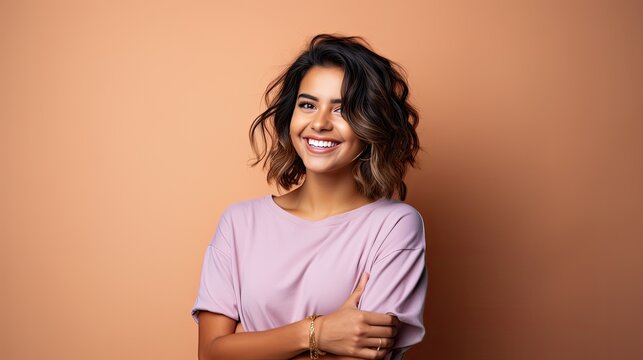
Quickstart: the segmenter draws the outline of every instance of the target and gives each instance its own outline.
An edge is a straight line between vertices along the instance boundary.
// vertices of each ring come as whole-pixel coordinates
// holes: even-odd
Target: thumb
[[[353,307],[357,307],[358,304],[361,296],[364,291],[366,284],[370,274],[366,272],[363,272],[357,285],[353,292],[351,294],[346,302],[346,305]]]

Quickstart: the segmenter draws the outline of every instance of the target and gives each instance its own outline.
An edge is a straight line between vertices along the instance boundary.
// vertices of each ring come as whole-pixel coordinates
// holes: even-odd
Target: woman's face
[[[296,151],[302,159],[308,172],[332,173],[351,165],[356,156],[361,153],[366,144],[355,135],[348,123],[342,116],[341,97],[341,89],[344,73],[343,69],[336,67],[327,67],[313,66],[307,71],[300,84],[295,107],[290,124],[290,137]]]

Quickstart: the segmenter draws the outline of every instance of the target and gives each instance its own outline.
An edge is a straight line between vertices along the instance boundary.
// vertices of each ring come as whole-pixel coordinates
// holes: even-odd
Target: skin
[[[355,160],[367,144],[357,137],[346,120],[341,115],[341,104],[330,103],[332,99],[340,99],[344,70],[337,67],[323,67],[315,66],[308,71],[300,83],[297,100],[290,125],[290,137],[295,150],[302,159],[306,168],[306,175],[303,184],[293,191],[275,198],[275,202],[281,207],[297,216],[311,220],[317,220],[354,209],[372,201],[359,193],[350,170]],[[303,137],[309,135],[331,138],[341,141],[337,149],[327,154],[315,154],[308,151]],[[303,94],[313,95],[318,101],[299,96]]]
[[[291,121],[290,134],[293,145],[306,166],[305,180],[297,189],[273,199],[279,206],[297,216],[311,220],[318,220],[354,209],[372,202],[359,193],[351,173],[351,166],[366,144],[357,137],[341,114],[341,105],[330,100],[340,98],[344,70],[334,67],[311,67],[302,80],[298,93],[311,95],[318,99],[298,98]],[[267,331],[246,332],[240,322],[221,314],[201,311],[199,315],[199,359],[309,359],[308,346],[309,320],[305,319]],[[315,331],[319,349],[329,353],[319,358],[338,359],[382,359],[393,345],[399,323],[397,317],[386,314],[357,310],[359,300],[368,280],[368,274],[364,273],[354,291],[340,308],[315,320]],[[329,154],[314,154],[307,150],[303,137],[311,135],[336,139],[340,141],[339,147]],[[382,338],[380,350],[376,350]]]

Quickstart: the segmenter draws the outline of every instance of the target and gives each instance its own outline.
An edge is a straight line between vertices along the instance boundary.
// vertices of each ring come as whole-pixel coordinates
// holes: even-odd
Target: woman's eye
[[[298,106],[300,108],[309,110],[314,108],[315,106],[312,104],[308,102],[301,102],[303,103],[299,103]],[[343,113],[343,108],[340,107],[335,110],[339,112],[339,113]]]
[[[297,105],[301,108],[306,109],[311,109],[305,106],[309,105],[311,105],[309,106],[314,107],[311,103],[305,102],[304,102]]]

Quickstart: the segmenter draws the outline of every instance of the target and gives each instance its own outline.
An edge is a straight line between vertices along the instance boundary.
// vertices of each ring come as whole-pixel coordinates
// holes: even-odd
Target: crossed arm
[[[198,315],[199,321],[199,344],[198,351],[200,360],[216,359],[307,359],[309,319],[303,319],[287,325],[263,331],[246,332],[240,323],[225,315],[201,310]],[[400,323],[396,316],[366,311],[359,311],[357,307],[368,278],[367,274],[363,274],[355,290],[338,310],[315,321],[320,347],[328,353],[321,358],[350,360],[357,359],[383,359],[387,357],[392,346]],[[357,356],[337,356],[333,353],[349,354]],[[324,344],[319,341],[324,337]]]
[[[228,328],[235,327],[234,334],[237,334],[245,332],[240,322],[236,323],[236,321],[224,315],[209,312],[201,312],[199,316],[199,321],[204,323],[205,327],[209,328],[213,326],[216,327],[223,327]],[[297,355],[287,358],[293,360],[302,360],[311,359],[307,349],[307,342],[303,348],[300,345]],[[348,360],[362,360],[362,358],[347,356],[336,355],[328,353],[328,354],[321,357],[325,359]],[[201,346],[199,346],[199,360],[214,358],[201,353]],[[249,340],[241,339],[244,344],[243,346],[247,348],[255,347],[248,342],[254,340]],[[305,334],[308,329],[308,324],[303,324],[306,325],[299,329],[299,332]],[[264,334],[266,340],[263,341],[268,341],[270,334]],[[257,359],[267,355],[265,353],[256,355],[260,355]],[[262,341],[262,340],[256,337],[255,341]],[[274,344],[276,349],[280,344]],[[304,341],[308,342],[308,337],[306,337]],[[281,334],[276,337],[281,339]],[[199,342],[201,342],[201,335],[199,338]],[[238,356],[237,351],[234,356]],[[248,354],[246,355],[253,356],[252,354]]]
[[[355,291],[347,302],[354,303],[359,299],[359,308],[352,304],[340,313],[331,313],[320,318],[320,348],[329,354],[321,358],[334,359],[378,359],[401,358],[401,354],[412,345],[420,342],[425,333],[421,317],[427,283],[427,276],[424,264],[424,238],[422,221],[420,215],[402,217],[390,232],[388,246],[382,246],[381,254],[370,269],[373,274],[372,286]],[[308,329],[310,322],[306,319],[268,330],[246,332],[231,314],[238,314],[233,289],[225,287],[231,285],[229,258],[209,248],[204,263],[201,286],[195,309],[199,309],[199,343],[198,352],[200,360],[217,359],[308,359]],[[218,297],[213,296],[211,289],[217,289]],[[387,310],[391,315],[379,313]],[[387,340],[378,344],[380,338]],[[396,336],[399,328],[400,336]]]

